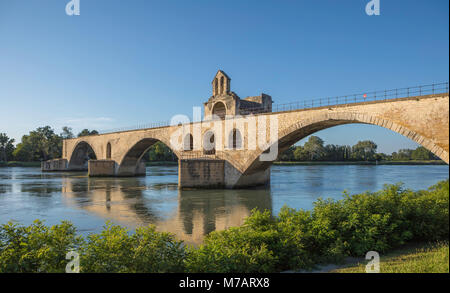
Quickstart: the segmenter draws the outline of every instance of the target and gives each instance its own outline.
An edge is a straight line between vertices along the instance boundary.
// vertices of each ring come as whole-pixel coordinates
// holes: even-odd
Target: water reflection
[[[251,210],[255,208],[262,210],[267,209],[271,210],[272,206],[270,191],[266,189],[238,191],[234,190],[178,190],[176,183],[168,183],[148,184],[145,178],[86,178],[82,179],[67,177],[63,180],[62,192],[66,204],[89,212],[107,220],[132,227],[153,224],[161,231],[168,231],[176,234],[178,238],[192,244],[197,244],[201,242],[205,235],[213,231],[241,225],[246,217],[250,215]],[[171,201],[175,204],[166,206]]]
[[[243,224],[244,219],[250,215],[251,210],[255,209],[264,210],[272,210],[272,203],[270,190],[264,189],[259,190],[250,190],[246,191],[240,190],[193,190],[189,191],[185,190],[179,190],[178,194],[179,202],[177,216],[171,221],[164,223],[164,225],[169,224],[168,229],[177,228],[173,232],[179,235],[182,234],[184,239],[191,242],[200,242],[204,235],[216,230],[223,230],[230,227],[239,226]]]
[[[12,186],[8,184],[0,184],[0,194],[3,193],[8,193],[12,191]]]

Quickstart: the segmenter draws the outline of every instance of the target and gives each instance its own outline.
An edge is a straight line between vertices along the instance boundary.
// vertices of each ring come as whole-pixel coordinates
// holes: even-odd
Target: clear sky
[[[277,104],[306,99],[448,81],[449,69],[449,0],[381,0],[381,16],[367,16],[364,9],[369,0],[329,0],[289,1],[235,0],[219,1],[81,0],[80,16],[66,16],[65,7],[69,0],[0,0],[0,130],[19,141],[22,135],[40,126],[49,125],[60,132],[62,126],[70,126],[76,132],[84,128],[107,129],[169,119],[176,114],[192,115],[192,106],[201,106],[211,95],[211,80],[219,67],[232,78],[231,89],[242,97],[264,93],[270,94]],[[329,129],[318,133],[327,143],[354,144],[359,140],[370,139],[378,143],[380,151],[389,153],[400,148],[415,147],[415,143],[399,135],[375,126],[349,125]]]

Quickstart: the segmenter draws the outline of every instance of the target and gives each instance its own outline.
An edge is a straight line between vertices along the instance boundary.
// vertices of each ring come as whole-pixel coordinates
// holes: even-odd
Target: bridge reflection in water
[[[170,175],[167,183],[149,184],[145,178],[134,177],[130,178],[89,178],[82,176],[78,177],[68,176],[63,179],[62,189],[63,199],[66,204],[76,208],[84,210],[107,221],[133,228],[150,224],[154,224],[159,231],[165,231],[173,233],[180,239],[187,243],[196,245],[202,242],[206,234],[216,230],[223,230],[230,227],[242,225],[245,218],[249,216],[252,209],[272,210],[272,202],[270,190],[266,189],[232,190],[179,190],[176,183],[170,182]],[[157,181],[161,182],[166,177],[159,177]]]

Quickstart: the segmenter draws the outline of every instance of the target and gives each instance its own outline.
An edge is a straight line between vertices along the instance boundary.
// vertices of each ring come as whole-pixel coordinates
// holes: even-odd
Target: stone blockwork
[[[55,169],[82,170],[87,160],[94,157],[98,160],[109,160],[115,163],[112,169],[112,162],[103,173],[115,176],[128,176],[145,175],[145,170],[141,160],[144,153],[155,143],[160,141],[170,147],[179,159],[179,178],[180,186],[194,186],[198,187],[219,186],[230,188],[238,188],[257,185],[266,185],[270,183],[270,164],[276,156],[301,139],[318,131],[340,125],[355,123],[375,125],[389,129],[411,139],[428,149],[449,164],[449,94],[440,94],[321,107],[273,113],[261,113],[256,115],[238,116],[231,119],[198,122],[179,125],[102,134],[64,140],[62,162],[44,162],[41,168],[46,171]],[[221,71],[216,77],[218,81],[217,88],[213,80],[213,101],[217,98],[221,99],[225,95],[231,95],[229,78]],[[271,159],[264,161],[265,152],[270,145],[277,147],[275,154]],[[253,97],[248,102],[264,102],[263,100]],[[91,170],[90,174],[98,174],[104,171]],[[253,142],[268,142],[263,147]],[[277,134],[274,138],[270,138],[272,134]]]
[[[224,172],[225,161],[223,160],[197,159],[192,160],[179,160],[179,187],[182,188],[190,187],[203,188],[221,188],[225,187],[225,170]]]
[[[115,170],[116,166],[115,161],[111,160],[105,160],[89,160],[88,165],[88,172],[89,176],[94,177],[107,177],[114,176],[115,174]]]
[[[214,78],[212,82],[212,95],[208,101],[204,105],[204,111],[205,119],[215,118],[211,115],[216,115],[222,119],[226,116],[231,117],[238,115],[242,115],[263,113],[272,112],[272,97],[263,93],[261,95],[248,97],[241,99],[235,92],[231,91],[231,78],[223,71],[219,70]]]
[[[68,162],[66,159],[52,159],[54,160],[50,160],[43,162],[41,162],[41,170],[45,172],[52,171],[63,171],[67,170]]]

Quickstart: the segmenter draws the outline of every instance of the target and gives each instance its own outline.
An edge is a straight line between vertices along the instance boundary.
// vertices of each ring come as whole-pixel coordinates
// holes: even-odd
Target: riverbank
[[[421,161],[417,160],[417,161],[410,160],[408,161],[380,161],[376,162],[370,161],[335,161],[337,162],[331,161],[277,161],[272,164],[276,165],[446,165],[445,161],[439,160],[427,160]]]
[[[399,249],[397,249],[380,256],[380,273],[449,273],[449,243],[428,243],[426,244],[412,244]],[[337,268],[325,271],[331,273],[365,273],[368,260],[361,259],[354,263]]]
[[[14,161],[11,161],[7,162],[0,162],[0,167],[39,167],[41,166],[41,162],[26,162]],[[177,161],[156,161],[152,162],[146,162],[146,166],[174,166],[179,165]]]
[[[0,162],[0,167],[39,167],[41,166],[41,162],[26,162],[14,161],[11,161],[7,162]]]
[[[314,165],[446,165],[445,161],[439,160],[417,161],[381,161],[377,162],[365,161],[345,161],[341,162],[325,161],[277,161],[272,164],[276,165],[307,165],[305,166]],[[42,162],[29,162],[11,161],[9,162],[0,162],[0,167],[40,167]],[[174,166],[178,165],[178,161],[154,161],[150,162],[145,163],[147,167],[152,166]]]

